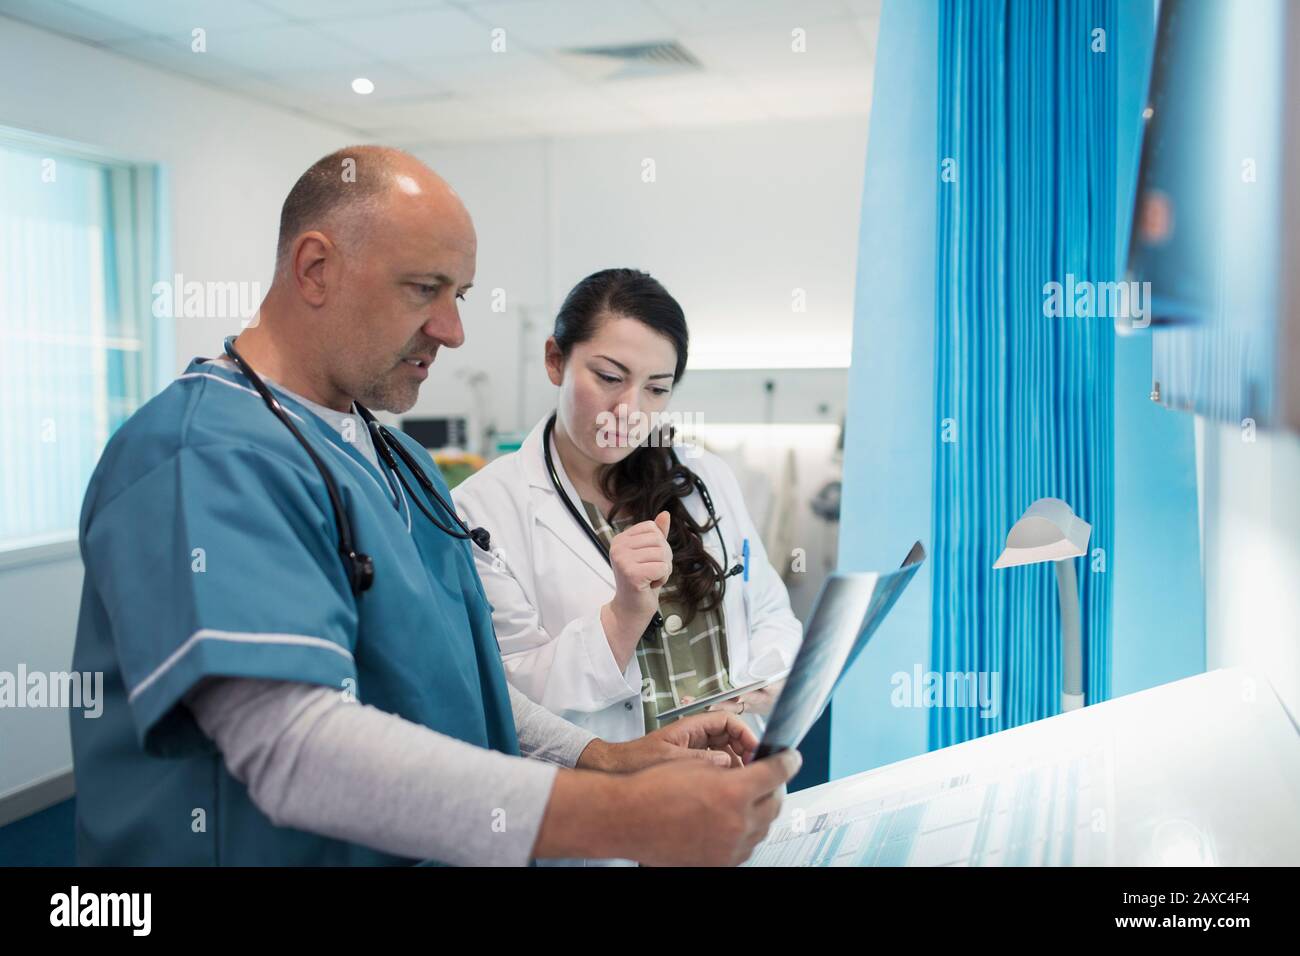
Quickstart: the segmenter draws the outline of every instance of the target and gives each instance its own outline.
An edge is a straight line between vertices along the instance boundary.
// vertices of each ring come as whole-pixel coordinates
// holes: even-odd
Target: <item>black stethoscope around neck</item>
[[[485,552],[490,549],[490,534],[482,527],[470,529],[438,491],[424,470],[406,448],[359,401],[354,403],[370,434],[378,456],[386,469],[397,478],[409,498],[432,524],[452,538],[472,541]],[[237,351],[233,335],[224,341],[225,352],[254,387],[268,407],[293,435],[308,455],[324,482],[338,529],[338,551],[343,560],[353,595],[358,596],[373,585],[375,574],[373,558],[357,549],[351,524],[332,474],[265,383]],[[446,526],[429,510],[407,482],[396,461],[400,458],[421,487],[450,518],[455,527]]]
[[[570,514],[608,564],[612,566],[608,549],[587,520],[579,511],[563,487],[551,453],[551,439],[557,417],[557,413],[552,413],[545,426],[542,438],[544,459],[552,485]],[[721,532],[712,500],[705,483],[698,475],[690,472],[693,483],[704,504],[710,521],[721,545],[723,571],[717,575],[718,584],[725,587],[726,579],[743,572],[745,566],[739,562],[728,569],[728,556],[724,537]],[[663,626],[662,616],[657,610],[650,624],[657,629]]]

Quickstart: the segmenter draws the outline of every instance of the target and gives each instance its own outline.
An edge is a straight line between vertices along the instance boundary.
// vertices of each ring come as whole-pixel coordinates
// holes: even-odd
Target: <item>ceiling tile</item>
[[[696,56],[707,69],[736,73],[741,72],[802,70],[844,65],[855,66],[865,72],[872,69],[871,46],[858,30],[854,21],[848,19],[807,25],[799,49],[784,25],[681,36],[681,43]]]
[[[769,24],[791,28],[822,20],[843,18],[852,14],[843,0],[650,0],[653,7],[683,32],[730,31],[739,26]]]
[[[236,75],[247,72],[237,65],[208,52],[196,52],[192,49],[189,37],[179,38],[146,37],[110,43],[106,46],[113,51],[155,66],[192,76],[223,86]]]
[[[316,25],[321,32],[368,52],[372,57],[390,60],[421,60],[472,55],[491,52],[491,28],[456,8],[444,7],[435,9],[377,15],[371,13],[346,19],[319,20]]]
[[[520,43],[530,50],[555,50],[600,45],[616,45],[671,38],[675,31],[671,23],[644,0],[554,0],[483,0],[472,5],[473,14],[488,25],[505,28],[507,43]]]
[[[82,9],[73,7],[59,0],[0,0],[0,14],[6,14],[28,23],[69,36],[97,43],[119,40],[146,35],[146,31],[119,20],[98,15]]]
[[[467,94],[508,90],[530,90],[568,87],[580,82],[579,78],[548,57],[508,46],[506,51],[499,53],[484,53],[470,57],[429,58],[416,61],[404,61],[404,65],[417,74],[451,90]]]
[[[70,5],[129,24],[143,33],[154,34],[189,33],[194,27],[201,27],[210,33],[266,25],[283,21],[283,16],[249,0],[222,0],[218,3],[206,0],[66,0]]]
[[[396,12],[427,10],[449,6],[448,0],[364,0],[364,4],[357,0],[255,0],[262,6],[293,19],[313,21],[337,18],[356,18],[360,9],[366,13],[378,15]]]
[[[304,70],[318,70],[327,65],[347,69],[374,61],[374,55],[357,49],[335,38],[324,35],[306,24],[287,24],[278,26],[237,31],[208,38],[208,52],[246,69],[273,75]]]
[[[448,93],[450,89],[393,63],[371,62],[344,68],[340,67],[297,71],[282,75],[281,82],[285,88],[295,93],[326,101],[331,99],[356,105],[361,110],[372,104],[408,99],[421,99]],[[351,87],[352,81],[357,78],[369,79],[375,86],[371,94],[356,94]]]
[[[0,11],[254,99],[357,132],[358,136],[406,142],[470,142],[798,117],[864,113],[869,109],[873,53],[879,26],[880,0],[370,0],[70,0],[0,0]],[[620,61],[569,57],[564,49],[677,39],[702,62],[704,69],[636,79],[612,79]],[[207,30],[207,53],[190,51],[190,30],[197,25]],[[364,97],[351,92],[351,81],[360,75],[375,82],[375,92]],[[792,51],[790,31],[797,26],[806,31],[807,52]],[[505,28],[506,50],[492,53],[493,27]]]

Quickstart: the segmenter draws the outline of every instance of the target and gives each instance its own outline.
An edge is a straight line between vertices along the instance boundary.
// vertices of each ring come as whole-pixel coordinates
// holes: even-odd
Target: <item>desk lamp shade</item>
[[[1085,705],[1082,669],[1081,622],[1077,581],[1073,559],[1086,554],[1091,526],[1077,517],[1065,501],[1054,498],[1043,498],[1033,502],[1008,533],[1004,549],[994,565],[995,569],[1052,561],[1055,565],[1060,609],[1062,677],[1061,710],[1075,710]]]

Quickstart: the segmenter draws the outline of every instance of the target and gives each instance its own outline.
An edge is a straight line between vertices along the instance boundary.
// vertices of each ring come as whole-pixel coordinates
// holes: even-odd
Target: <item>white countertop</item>
[[[1265,678],[1252,670],[1233,668],[1203,674],[958,744],[790,795],[767,840],[757,848],[748,865],[1300,865],[1300,734]]]

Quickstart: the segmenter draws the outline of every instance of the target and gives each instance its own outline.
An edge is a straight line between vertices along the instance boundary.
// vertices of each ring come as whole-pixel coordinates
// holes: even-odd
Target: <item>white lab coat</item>
[[[491,535],[491,553],[472,548],[489,602],[508,680],[533,700],[609,742],[624,742],[645,734],[639,661],[634,653],[626,669],[619,671],[600,620],[600,608],[611,600],[616,586],[611,568],[563,504],[549,478],[541,447],[545,418],[534,427],[518,451],[499,458],[459,485],[453,492],[455,504],[470,527],[484,526]],[[730,676],[734,686],[782,673],[790,668],[802,637],[802,626],[792,613],[786,588],[768,558],[731,469],[717,456],[704,450],[695,458],[678,449],[684,463],[702,478],[712,497],[731,565],[741,560],[742,542],[749,539],[750,581],[738,575],[728,578],[723,606]],[[554,464],[570,500],[581,510],[580,501],[551,442]],[[695,519],[703,524],[708,514],[698,490],[683,502]],[[718,535],[711,531],[704,538],[706,548],[722,564]]]

